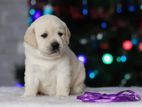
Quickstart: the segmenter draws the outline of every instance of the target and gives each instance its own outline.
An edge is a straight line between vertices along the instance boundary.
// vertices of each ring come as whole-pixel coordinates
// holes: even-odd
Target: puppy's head
[[[66,24],[58,18],[56,16],[50,15],[47,15],[43,16],[38,19],[33,23],[31,25],[27,30],[24,37],[24,41],[31,46],[37,49],[44,55],[52,56],[53,55],[58,55],[62,54],[65,50],[65,49],[69,43],[70,33],[70,32]]]

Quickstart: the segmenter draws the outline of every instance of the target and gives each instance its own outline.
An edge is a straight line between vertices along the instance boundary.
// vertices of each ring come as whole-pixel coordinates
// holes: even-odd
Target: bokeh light
[[[51,5],[46,5],[44,8],[43,13],[44,15],[48,14],[52,14],[54,11]]]
[[[133,46],[131,41],[129,40],[125,40],[123,43],[123,49],[127,51],[131,50]]]
[[[139,45],[139,51],[142,51],[142,41]]]
[[[134,5],[130,5],[128,8],[129,12],[134,12],[135,10],[135,6]]]
[[[125,74],[124,78],[126,79],[124,80],[129,80],[131,78],[131,74],[127,73],[128,74]]]
[[[89,70],[88,73],[90,79],[94,79],[98,74],[99,71],[96,69],[94,70]]]
[[[33,17],[35,20],[39,18],[42,14],[41,11],[36,11]]]
[[[89,78],[92,79],[94,79],[96,75],[95,72],[90,72],[89,74]]]
[[[139,42],[137,38],[133,38],[132,40],[132,44],[135,45],[137,45]]]
[[[121,62],[126,62],[127,61],[127,57],[124,55],[123,54],[120,58]]]
[[[20,87],[24,87],[24,85],[19,83],[17,83],[16,86],[17,87],[22,88]]]
[[[102,59],[103,63],[108,65],[112,63],[113,61],[113,56],[109,53],[105,53],[102,57]]]
[[[142,11],[142,3],[140,6],[140,10]]]
[[[32,17],[30,17],[29,16],[28,21],[29,26],[31,24],[33,20],[32,21]]]
[[[78,61],[79,60],[85,64],[86,62],[86,56],[84,55],[79,55],[78,57]]]
[[[116,60],[118,63],[121,62],[121,58],[118,56]]]
[[[36,11],[34,10],[36,9],[30,9],[29,11],[30,15],[34,15]]]
[[[98,33],[96,37],[98,39],[96,40],[101,40],[103,37],[103,33]]]
[[[104,20],[101,24],[101,28],[104,29],[108,28],[107,27],[107,24]]]
[[[87,15],[88,13],[88,11],[85,7],[82,11],[83,15]]]
[[[121,12],[122,14],[122,6],[120,5],[118,5],[116,9],[116,12],[120,14]]]

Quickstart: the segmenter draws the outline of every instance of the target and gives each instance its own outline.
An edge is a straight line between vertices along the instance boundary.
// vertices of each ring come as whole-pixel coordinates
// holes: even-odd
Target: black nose
[[[51,43],[51,45],[53,50],[58,50],[59,48],[59,43],[58,42],[55,42]]]

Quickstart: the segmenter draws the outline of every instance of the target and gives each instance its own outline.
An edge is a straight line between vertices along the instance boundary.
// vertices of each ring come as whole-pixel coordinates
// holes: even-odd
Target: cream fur
[[[67,96],[71,94],[79,94],[83,91],[85,87],[84,83],[85,75],[85,69],[83,64],[79,61],[75,55],[70,49],[68,46],[69,42],[70,34],[70,32],[65,23],[55,16],[51,15],[45,15],[36,20],[30,27],[34,30],[34,34],[30,34],[32,33],[27,31],[25,35],[26,37],[31,39],[27,41],[25,38],[24,47],[25,45],[25,54],[26,58],[25,63],[26,67],[25,76],[25,91],[24,96],[36,96],[38,92],[48,95],[53,96]],[[50,48],[51,44],[53,41],[57,41],[60,45],[60,51],[54,54],[50,52]],[[48,33],[48,37],[43,39],[40,35],[44,33]],[[63,35],[61,38],[58,34],[59,31],[63,33]],[[35,39],[34,43],[29,43],[34,41],[32,41],[31,37],[32,38]],[[36,46],[31,44],[37,44]]]

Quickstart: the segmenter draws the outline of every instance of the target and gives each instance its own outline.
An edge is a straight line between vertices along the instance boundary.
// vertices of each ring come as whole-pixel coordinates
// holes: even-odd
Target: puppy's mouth
[[[60,48],[58,49],[49,49],[48,51],[44,52],[44,55],[48,56],[52,56],[50,57],[54,56],[58,56],[62,53]]]

